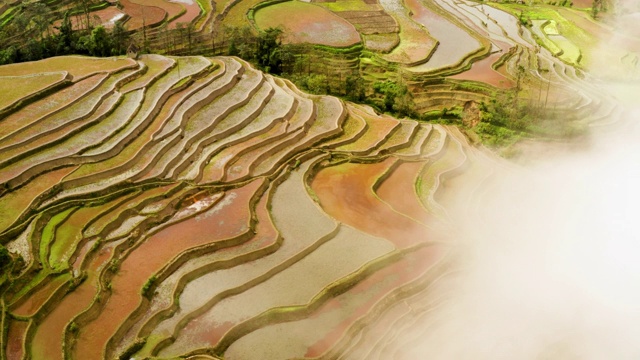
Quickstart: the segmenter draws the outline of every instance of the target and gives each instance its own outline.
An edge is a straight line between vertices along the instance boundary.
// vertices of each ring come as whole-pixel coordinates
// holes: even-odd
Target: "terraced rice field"
[[[369,106],[350,103],[334,97],[306,94],[289,81],[260,72],[238,57],[223,57],[142,55],[139,59],[118,58],[96,59],[72,56],[0,67],[0,243],[9,250],[13,262],[0,273],[1,359],[273,359],[394,358],[399,346],[416,340],[395,341],[400,331],[425,318],[436,306],[429,297],[430,285],[453,266],[450,254],[456,242],[449,212],[464,213],[473,209],[447,207],[456,200],[472,197],[477,185],[494,176],[495,156],[470,144],[457,128],[378,114]],[[254,12],[257,27],[287,26],[295,36],[286,40],[344,47],[362,41],[371,49],[390,51],[359,62],[369,77],[383,81],[388,74],[375,66],[398,67],[397,77],[406,76],[418,113],[487,100],[491,90],[513,87],[518,66],[531,65],[526,75],[553,88],[550,104],[596,123],[606,121],[619,110],[591,84],[589,77],[572,66],[581,63],[580,37],[557,18],[534,19],[532,30],[520,27],[505,5],[499,9],[467,0],[399,1],[383,0],[379,3],[344,0],[320,5],[293,1],[269,5]],[[129,29],[155,25],[196,20],[195,2],[162,2],[158,0],[122,0],[122,11],[130,16]],[[243,18],[258,1],[216,3],[216,23]],[[534,34],[544,46],[537,48]]]
[[[173,19],[170,25],[170,28],[175,28],[179,23],[186,24],[190,24],[195,23],[202,13],[200,6],[196,0],[175,0],[170,2],[179,4],[184,8],[184,12],[180,15]]]
[[[450,77],[450,78],[454,79],[478,81],[495,86],[495,87],[508,89],[514,86],[514,82],[509,77],[492,67],[499,60],[502,55],[498,53],[489,56],[484,59],[477,61],[473,63],[470,70],[464,72]]]
[[[141,4],[136,1],[128,0],[122,0],[120,3],[122,7],[122,11],[130,17],[125,23],[130,30],[139,30],[147,26],[157,26],[167,18],[167,12],[163,9],[157,6],[149,7]]]
[[[67,73],[67,86],[29,104],[28,92],[21,93],[26,102],[8,109],[2,121],[0,188],[0,237],[13,256],[24,261],[3,277],[3,355],[10,360],[26,355],[33,359],[79,359],[196,356],[247,358],[265,354],[303,358],[338,353],[348,346],[351,334],[359,332],[420,283],[439,273],[446,262],[449,240],[439,213],[430,210],[433,196],[420,200],[417,183],[433,175],[431,194],[445,181],[439,170],[450,171],[451,166],[427,167],[452,148],[444,144],[461,144],[456,151],[476,151],[451,138],[446,128],[378,115],[371,109],[326,96],[306,95],[289,82],[263,74],[237,58],[169,58],[149,54],[136,61],[104,59],[104,64],[120,64],[99,71],[91,59],[73,58],[77,65],[72,70],[53,60],[42,61],[45,70],[57,70],[55,80]],[[29,73],[34,63],[10,67],[19,76],[48,80],[47,74]],[[29,114],[39,114],[36,120],[17,122]],[[274,341],[274,334],[287,333],[286,341]],[[53,105],[35,108],[41,102]]]
[[[10,251],[13,264],[0,272],[0,359],[287,359],[394,359],[402,345],[416,343],[417,338],[397,339],[439,305],[430,297],[431,285],[454,266],[449,255],[457,240],[450,213],[474,215],[472,206],[448,206],[456,200],[474,197],[476,189],[506,166],[481,148],[472,146],[457,128],[378,114],[369,106],[350,103],[334,97],[305,94],[288,80],[266,75],[236,57],[174,57],[145,54],[138,59],[65,57],[0,67],[0,235],[0,243]],[[282,26],[289,30],[288,42],[348,46],[361,42],[377,54],[359,53],[354,63],[368,81],[401,79],[408,85],[419,113],[486,101],[494,88],[513,89],[518,68],[527,65],[525,86],[548,86],[550,107],[569,110],[586,123],[606,123],[618,109],[577,66],[588,63],[591,52],[585,46],[603,26],[588,19],[586,12],[542,6],[536,14],[518,4],[483,4],[468,0],[398,1],[341,0],[319,4],[288,0],[255,10],[256,27]],[[195,1],[123,0],[120,4],[130,30],[198,21],[203,25],[245,24],[247,13],[259,0],[211,2],[216,16],[201,17],[200,6]],[[637,67],[637,40],[630,31],[622,40],[630,46],[611,55],[630,67]],[[521,10],[534,21],[531,28],[521,27],[513,14]],[[576,1],[575,8],[589,7],[584,1]],[[120,14],[109,7],[103,14]]]
[[[408,15],[407,10],[402,2],[397,0],[382,0],[380,3],[386,12],[394,18],[398,24],[399,28],[399,44],[388,54],[383,55],[383,58],[388,61],[409,65],[417,65],[427,62],[435,50],[438,45],[438,40],[433,37],[423,25],[416,22]]]
[[[437,48],[428,61],[415,67],[411,68],[411,71],[424,72],[428,72],[443,68],[454,67],[462,60],[481,49],[482,44],[468,33],[466,29],[458,26],[450,21],[427,7],[418,0],[409,0],[404,2],[411,13],[411,17],[413,21],[424,26],[431,36],[440,42]]]
[[[264,7],[255,12],[255,21],[259,28],[264,29],[271,27],[279,27],[283,29],[285,36],[284,41],[288,43],[308,43],[342,47],[348,46],[360,42],[360,37],[353,25],[329,11],[319,6],[298,1],[287,1]],[[289,14],[286,16],[279,16],[282,14]]]

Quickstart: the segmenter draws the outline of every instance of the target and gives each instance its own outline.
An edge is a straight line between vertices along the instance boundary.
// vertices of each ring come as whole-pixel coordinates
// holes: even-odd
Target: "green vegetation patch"
[[[581,54],[588,53],[595,50],[595,45],[598,39],[569,20],[560,14],[556,8],[546,5],[529,6],[520,4],[510,3],[498,3],[492,2],[490,5],[510,13],[521,20],[521,23],[530,23],[535,20],[539,20],[544,23],[548,21],[540,31],[544,33],[549,28],[551,32],[546,34],[552,35],[556,32],[566,38],[573,46],[579,50]],[[566,49],[549,40],[539,39],[544,43],[540,44],[546,47],[555,54],[560,50],[572,52],[567,56],[567,59],[576,59],[575,51],[568,45]],[[580,11],[562,8],[563,11],[569,11],[575,13]],[[540,38],[540,33],[536,35]]]
[[[562,49],[559,47],[552,41],[548,37],[543,30],[548,21],[544,20],[532,20],[533,26],[532,30],[537,39],[538,43],[542,46],[546,48],[553,54],[556,56],[562,55]]]
[[[65,221],[71,214],[77,208],[71,208],[55,215],[51,219],[43,229],[40,244],[39,252],[40,260],[42,264],[45,268],[51,268],[51,265],[49,263],[49,249],[55,238],[56,231],[59,225]],[[54,270],[60,270],[58,269],[51,269]]]
[[[562,55],[559,57],[566,62],[578,65],[582,58],[582,54],[579,48],[574,44],[563,36],[561,35],[555,35],[550,37],[551,41],[553,41],[558,47],[562,49]]]
[[[12,7],[8,9],[1,15],[0,16],[0,27],[1,27],[7,24],[15,15],[17,13],[18,7]]]
[[[333,2],[329,2],[319,3],[319,5],[328,9],[334,12],[353,11],[367,11],[378,10],[375,6],[368,4],[361,0],[340,0]]]
[[[543,26],[543,30],[545,34],[550,35],[560,35],[560,33],[554,20],[550,20],[544,25]]]
[[[8,106],[18,101],[23,98],[33,95],[47,88],[64,79],[65,74],[61,72],[56,73],[44,73],[26,77],[8,77],[0,80],[0,109]]]

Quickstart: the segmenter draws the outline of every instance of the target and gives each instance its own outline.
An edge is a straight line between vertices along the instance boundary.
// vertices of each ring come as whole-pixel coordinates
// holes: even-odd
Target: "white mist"
[[[446,295],[441,307],[423,325],[413,329],[410,337],[419,334],[419,340],[395,355],[403,359],[594,359],[640,359],[640,133],[626,122],[622,132],[594,129],[592,143],[587,149],[569,154],[560,154],[522,169],[497,175],[479,196],[480,206],[476,214],[452,214],[455,224],[460,224],[460,242],[454,256],[463,267],[462,271],[441,281],[432,295]],[[640,112],[628,111],[625,121],[640,122]]]

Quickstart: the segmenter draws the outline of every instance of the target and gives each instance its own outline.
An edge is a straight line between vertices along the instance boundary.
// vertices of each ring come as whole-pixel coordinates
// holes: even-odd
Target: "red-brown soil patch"
[[[176,19],[183,16],[179,15],[185,11],[184,6],[180,3],[161,0],[131,0],[135,3],[144,6],[145,14],[148,8],[159,8],[166,12],[167,16],[166,20],[172,19]],[[171,28],[175,28],[175,22],[172,22],[169,27]]]
[[[336,219],[369,234],[385,238],[394,243],[399,249],[428,240],[427,229],[416,222],[396,212],[373,194],[372,186],[375,182],[397,159],[389,157],[387,160],[374,164],[361,164],[347,163],[326,168],[319,171],[312,182],[312,187],[325,211]],[[413,189],[404,189],[408,192]]]
[[[31,344],[33,353],[35,359],[63,360],[62,347],[63,343],[64,329],[69,322],[91,304],[97,292],[97,275],[101,268],[105,266],[111,257],[113,249],[112,247],[108,247],[99,250],[97,255],[89,262],[87,268],[87,279],[70,293],[66,295],[58,305],[44,319],[37,329]],[[58,351],[53,351],[50,349],[61,349]]]
[[[443,256],[443,250],[436,246],[430,246],[418,250],[407,255],[400,260],[371,275],[343,295],[331,299],[321,306],[311,317],[316,316],[322,312],[341,306],[341,302],[347,302],[349,296],[359,296],[356,294],[368,292],[375,288],[376,294],[370,298],[347,317],[336,327],[321,340],[309,347],[305,357],[310,358],[316,358],[330,350],[341,339],[357,320],[365,316],[382,299],[387,296],[393,291],[418,279],[437,263]]]
[[[591,8],[592,4],[593,4],[593,0],[572,0],[573,6],[575,8]]]
[[[237,246],[222,249],[216,252],[216,259],[227,259],[239,256],[245,255],[251,252],[260,250],[274,245],[278,238],[278,232],[271,220],[268,205],[269,197],[267,191],[257,204],[255,209],[257,221],[255,229],[256,233],[250,240]],[[203,328],[202,324],[197,325],[193,322],[189,322],[183,330],[188,333],[194,334],[200,339],[204,339],[212,343],[216,343],[228,329],[232,327],[234,324],[227,322],[221,326],[214,326]],[[140,321],[147,321],[151,316],[147,316]],[[135,336],[135,333],[130,333],[126,336]],[[140,327],[132,327],[135,329]]]
[[[335,13],[338,15],[348,21],[356,27],[361,34],[374,34],[393,33],[398,31],[398,25],[395,19],[382,10],[372,10],[370,11],[342,11]]]
[[[469,70],[462,73],[451,76],[452,79],[467,80],[479,81],[501,88],[506,89],[514,86],[513,82],[502,74],[491,67],[502,55],[502,53],[496,53],[479,61],[474,62]]]
[[[297,1],[291,1],[268,6],[255,12],[255,21],[260,28],[265,29],[272,27],[280,27],[284,28],[285,41],[289,43],[310,43],[334,46],[348,46],[360,42],[360,36],[354,27],[350,23],[326,9],[315,5]]]
[[[185,8],[186,12],[170,23],[169,28],[175,28],[178,23],[189,24],[193,23],[197,19],[201,12],[201,8],[200,7],[195,0],[189,0],[185,1],[172,1],[175,3],[179,3]]]
[[[125,15],[124,13],[115,7],[107,7],[109,8],[102,9],[91,13],[90,16],[96,16],[101,20],[101,24],[107,28],[112,28],[114,25],[114,21],[120,18]]]
[[[120,325],[138,305],[141,299],[141,289],[146,281],[176,256],[188,249],[237,236],[246,231],[250,216],[249,200],[263,181],[255,181],[238,189],[228,191],[215,207],[200,215],[186,220],[162,230],[148,238],[144,243],[132,251],[122,263],[119,271],[112,281],[113,291],[105,307],[97,318],[81,330],[75,352],[75,357],[86,359],[97,359],[102,357],[102,352],[108,340]]]
[[[111,6],[110,7],[89,13],[89,20],[92,26],[96,26],[101,25],[107,28],[112,28],[114,25],[114,21],[122,18],[126,14],[115,7]],[[79,17],[75,16],[71,16],[69,19],[71,23],[74,30],[82,29],[86,29],[86,19],[83,15]],[[56,20],[53,24],[53,28],[59,27],[63,20]],[[55,29],[54,32],[58,32]]]
[[[33,293],[17,307],[11,311],[13,314],[26,317],[34,315],[50,296],[65,282],[69,279],[69,275],[62,275],[47,281],[45,285]]]
[[[67,167],[48,173],[42,175],[32,180],[24,186],[15,191],[0,197],[0,212],[2,215],[0,218],[0,232],[4,231],[10,225],[25,211],[36,197],[48,190],[68,174],[74,171],[78,167]]]
[[[123,6],[122,11],[131,17],[126,23],[128,30],[136,30],[142,28],[143,26],[153,26],[163,21],[167,16],[167,12],[159,7],[153,6],[144,6],[129,0],[121,0],[120,3]]]
[[[399,165],[388,178],[383,181],[376,191],[377,195],[384,201],[392,206],[395,210],[408,216],[418,221],[426,222],[432,217],[422,206],[414,189],[416,179],[422,168],[425,163],[419,162],[407,162]]]
[[[23,349],[23,345],[25,334],[27,329],[28,323],[24,321],[14,321],[16,320],[10,322],[8,329],[7,336],[7,340],[6,349],[2,349],[6,352],[6,360],[19,360],[23,358],[24,353]]]

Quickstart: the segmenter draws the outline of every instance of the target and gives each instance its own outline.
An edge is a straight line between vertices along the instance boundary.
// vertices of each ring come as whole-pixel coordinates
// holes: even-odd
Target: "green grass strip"
[[[12,20],[16,14],[18,7],[12,7],[8,9],[1,15],[0,16],[0,27],[1,27],[5,26],[8,22]]]
[[[39,252],[40,260],[44,269],[53,270],[48,262],[49,248],[55,237],[55,232],[58,227],[72,212],[76,210],[76,208],[70,208],[52,217],[43,230],[39,248]]]

